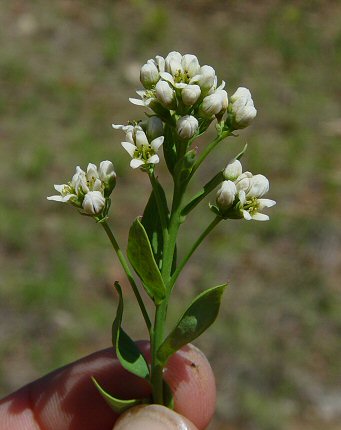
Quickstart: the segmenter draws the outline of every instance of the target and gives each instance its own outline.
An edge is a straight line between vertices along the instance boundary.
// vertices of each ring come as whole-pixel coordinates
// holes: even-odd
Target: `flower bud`
[[[235,184],[238,192],[242,191],[246,193],[246,194],[250,191],[252,184],[252,178],[253,176],[251,172],[244,172],[235,180]]]
[[[182,89],[181,94],[182,100],[185,106],[191,106],[195,104],[198,100],[201,94],[201,90],[199,86],[197,85],[187,85],[186,87]]]
[[[228,102],[227,94],[225,90],[217,90],[212,94],[205,97],[200,107],[200,114],[205,118],[210,119],[214,115],[222,115],[227,108]]]
[[[97,167],[95,164],[91,163],[89,163],[87,167],[87,171],[86,175],[88,180],[94,181],[99,178],[99,173],[98,175]]]
[[[195,117],[190,115],[185,115],[187,116],[182,117],[177,121],[176,128],[177,134],[183,139],[187,140],[191,138],[197,133],[198,129],[199,126],[198,121]]]
[[[185,72],[190,78],[198,74],[200,70],[200,67],[199,62],[196,56],[191,54],[185,54],[182,58],[181,64]]]
[[[76,172],[72,178],[71,183],[77,195],[87,193],[89,190],[87,183],[87,180],[85,172],[78,166],[76,168]]]
[[[182,72],[183,71],[181,63],[182,59],[182,55],[179,52],[173,51],[169,53],[165,59],[165,71],[173,75],[174,76],[178,71]]]
[[[169,109],[173,108],[174,106],[175,99],[175,95],[174,91],[167,82],[163,81],[159,81],[156,85],[155,90],[156,88],[156,96],[157,98],[163,106]]]
[[[143,86],[147,89],[149,89],[153,87],[158,81],[160,76],[159,77],[159,72],[156,66],[153,61],[150,61],[145,64],[141,67],[140,74],[140,80]]]
[[[235,93],[230,97],[230,113],[232,116],[232,123],[235,129],[239,129],[247,127],[255,117],[257,113],[257,111],[254,106],[250,91],[246,88],[240,86]]]
[[[237,179],[242,173],[242,166],[239,160],[236,159],[227,165],[223,172],[224,178],[227,180],[231,180],[233,181]]]
[[[211,66],[205,65],[200,68],[200,69],[199,73],[190,80],[190,83],[197,83],[200,87],[203,93],[207,93],[216,83],[216,79],[217,80],[215,71]]]
[[[102,182],[104,186],[104,191],[105,197],[109,197],[116,184],[116,173],[115,173],[113,165],[111,161],[105,160],[100,163],[99,170],[99,177]]]
[[[146,133],[149,140],[149,141],[153,140],[158,137],[163,135],[164,132],[163,127],[163,123],[161,119],[160,118],[156,116],[151,116],[153,117],[149,117],[146,123]]]
[[[224,212],[232,206],[236,195],[237,194],[237,190],[235,185],[232,181],[228,180],[229,181],[223,181],[220,188],[218,189],[216,198],[216,202],[219,209],[223,212]]]
[[[82,205],[84,212],[85,213],[89,215],[96,215],[101,213],[104,208],[105,204],[105,199],[101,192],[99,191],[89,191],[85,196]]]
[[[269,182],[267,178],[263,175],[259,174],[252,176],[251,185],[251,187],[248,192],[247,195],[253,197],[257,197],[257,198],[261,197],[269,191]]]

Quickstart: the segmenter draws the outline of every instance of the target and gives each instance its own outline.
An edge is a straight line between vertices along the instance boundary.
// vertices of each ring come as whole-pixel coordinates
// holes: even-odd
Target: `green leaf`
[[[118,282],[115,282],[115,287],[119,296],[119,302],[115,319],[112,326],[112,340],[116,353],[117,357],[124,368],[130,372],[142,378],[149,380],[149,367],[143,355],[138,348],[135,343],[124,331],[121,326],[123,313],[123,300],[121,287]]]
[[[139,220],[140,219],[136,219],[131,228],[129,233],[127,253],[130,262],[138,275],[142,281],[144,287],[149,296],[153,299],[156,304],[158,304],[165,298],[166,290],[160,271],[154,258],[152,248],[145,229]]]
[[[159,210],[156,199],[154,191],[152,191],[147,204],[145,208],[141,222],[145,229],[149,239],[152,249],[155,260],[159,268],[161,268],[162,261],[163,245],[163,235],[161,223]],[[157,181],[158,192],[162,202],[162,209],[164,213],[163,215],[165,219],[168,219],[169,213],[165,193],[160,183]]]
[[[118,413],[122,413],[126,410],[134,406],[145,403],[149,403],[149,399],[135,399],[125,400],[116,398],[112,396],[101,387],[94,377],[92,377],[92,379],[95,385],[99,392],[107,403],[114,411]]]
[[[161,345],[157,353],[157,357],[162,363],[166,363],[169,357],[183,346],[197,338],[201,334],[214,322],[218,314],[221,301],[222,294],[227,285],[227,283],[219,286],[209,289],[197,296],[184,313],[173,330]]]

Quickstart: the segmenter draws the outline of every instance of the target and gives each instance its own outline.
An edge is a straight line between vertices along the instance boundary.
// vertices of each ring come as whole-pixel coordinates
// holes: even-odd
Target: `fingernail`
[[[122,414],[116,423],[113,430],[191,430],[197,430],[197,427],[188,420],[175,412],[161,405],[143,405],[134,407]]]

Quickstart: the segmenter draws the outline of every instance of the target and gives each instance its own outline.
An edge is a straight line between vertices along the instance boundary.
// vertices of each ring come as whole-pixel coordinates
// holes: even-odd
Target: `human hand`
[[[146,381],[140,379],[125,371],[114,356],[112,349],[107,349],[95,353],[80,360],[57,370],[29,384],[0,401],[0,430],[111,430],[119,417],[107,405],[96,389],[91,379],[92,375],[109,392],[115,396],[123,398],[133,398],[145,397],[150,394],[150,388]],[[119,420],[114,430],[141,429],[160,430],[164,429],[203,430],[209,422],[214,412],[215,402],[215,384],[211,367],[203,354],[192,345],[187,345],[171,357],[164,375],[174,394],[175,410],[178,414],[160,406],[138,407]],[[148,353],[149,345],[146,341],[138,344],[144,352]]]

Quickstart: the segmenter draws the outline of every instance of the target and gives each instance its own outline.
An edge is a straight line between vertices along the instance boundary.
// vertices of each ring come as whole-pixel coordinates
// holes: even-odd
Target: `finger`
[[[112,349],[108,349],[91,355],[77,362],[58,370],[27,386],[0,402],[0,430],[57,430],[61,429],[78,430],[84,430],[111,429],[118,416],[103,401],[89,377],[94,376],[103,387],[110,393],[120,398],[132,398],[147,397],[150,393],[150,387],[146,382],[125,371],[114,357]],[[207,360],[199,350],[192,346],[186,346],[172,357],[169,362],[164,376],[174,391],[175,409],[195,423],[199,429],[204,428],[214,412],[215,388],[213,375]],[[138,343],[141,348],[148,352],[149,343]]]
[[[196,426],[184,417],[173,411],[163,406],[157,405],[147,405],[145,406],[138,406],[130,409],[119,418],[114,428],[114,430],[170,430],[198,430]]]
[[[207,359],[201,351],[193,345],[188,344],[171,357],[167,366],[164,377],[170,386],[174,396],[174,402],[175,410],[180,414],[186,417],[200,429],[205,429],[211,420],[215,411],[216,393],[215,379],[210,365]]]
[[[92,375],[110,393],[120,398],[145,397],[150,394],[150,388],[145,381],[125,371],[114,357],[112,348],[98,352],[54,372],[27,386],[5,399],[0,406],[0,426],[1,430],[81,430],[111,429],[118,416],[107,405],[99,394],[91,379]]]

